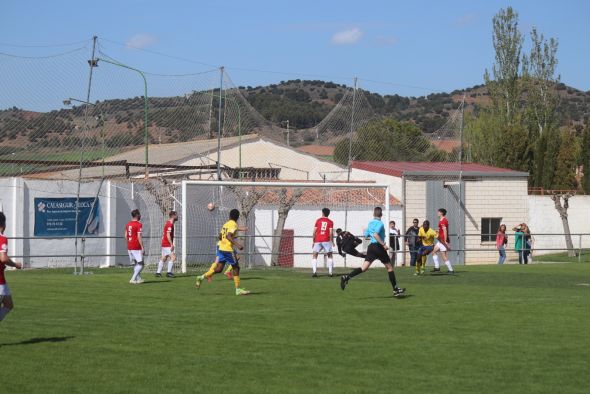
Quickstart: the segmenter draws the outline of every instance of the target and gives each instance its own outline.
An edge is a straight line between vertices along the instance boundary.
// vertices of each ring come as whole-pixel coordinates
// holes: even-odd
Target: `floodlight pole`
[[[109,60],[102,58],[98,58],[97,61],[100,60],[113,65],[131,70],[136,72],[141,75],[144,83],[144,134],[145,156],[145,179],[149,179],[149,142],[148,119],[148,87],[147,80],[144,73],[140,70],[126,65],[118,62]]]
[[[82,137],[81,142],[79,172],[77,188],[75,211],[75,248],[74,275],[78,274],[77,268],[78,256],[78,236],[79,228],[78,224],[79,214],[79,207],[81,188],[81,182],[83,165],[84,141]],[[89,67],[89,76],[85,103],[84,120],[84,126],[83,130],[87,132],[88,122],[88,113],[92,82],[93,70],[97,65],[97,60],[95,56],[97,36],[93,36],[92,58],[88,61]],[[80,275],[84,274],[84,265],[82,261],[80,269]]]
[[[465,92],[462,99],[461,107],[460,130],[460,138],[459,161],[460,168],[459,175],[459,205],[460,213],[462,213],[461,217],[463,218],[460,223],[459,236],[459,244],[463,236],[463,247],[459,246],[457,249],[459,254],[460,249],[465,249],[465,238],[463,234],[464,227],[464,211],[463,213],[465,204],[462,200],[463,190],[463,150],[464,118],[464,114]],[[465,264],[465,251],[463,251],[463,264]]]
[[[220,164],[221,156],[221,135],[222,127],[221,129],[222,115],[221,111],[222,109],[222,100],[223,84],[224,68],[222,65],[219,70],[220,70],[220,82],[218,114],[218,123],[217,146],[217,180],[220,181],[221,179],[221,162]]]

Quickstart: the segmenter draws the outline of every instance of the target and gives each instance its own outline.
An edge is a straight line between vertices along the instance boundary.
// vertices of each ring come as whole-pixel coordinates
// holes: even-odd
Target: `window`
[[[481,242],[495,242],[495,236],[501,224],[502,218],[481,218]]]

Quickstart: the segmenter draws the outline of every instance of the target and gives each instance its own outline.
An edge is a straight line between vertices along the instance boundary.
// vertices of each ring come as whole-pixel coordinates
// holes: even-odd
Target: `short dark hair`
[[[336,231],[337,234],[339,234],[343,231],[342,230],[341,228],[337,228]]]
[[[430,227],[430,223],[429,220],[424,220],[423,225],[425,225],[429,227]]]
[[[239,219],[240,215],[240,213],[238,209],[232,209],[229,214],[229,218],[232,220],[237,221]]]
[[[394,224],[395,226],[395,220],[394,222],[393,220],[388,223],[390,224]]]
[[[6,226],[6,217],[4,213],[2,212],[0,212],[0,227],[5,228]]]
[[[323,208],[322,210],[322,214],[326,217],[328,217],[330,214],[330,209],[328,208]]]
[[[139,209],[135,209],[131,211],[131,214],[132,218],[135,218],[140,216],[141,215]]]
[[[382,208],[380,207],[375,207],[373,213],[374,217],[382,217]]]
[[[172,209],[169,213],[169,216],[170,218],[178,214],[177,213],[177,212],[173,210]]]
[[[413,222],[418,223],[419,223],[419,222],[418,218],[414,218],[413,221]]]
[[[443,216],[446,216],[447,212],[448,211],[444,208],[440,208],[438,211],[442,213]]]

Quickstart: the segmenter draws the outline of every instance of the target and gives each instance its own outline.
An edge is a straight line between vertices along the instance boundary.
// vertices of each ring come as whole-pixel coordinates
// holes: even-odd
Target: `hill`
[[[92,112],[93,121],[85,138],[81,138],[78,132],[83,127],[84,111],[82,106],[40,113],[14,107],[0,111],[0,154],[33,148],[44,147],[66,150],[84,146],[97,147],[104,143],[109,148],[119,148],[143,143],[143,98],[107,100],[99,103]],[[350,88],[344,85],[318,80],[302,80],[296,79],[266,86],[250,87],[239,87],[241,93],[253,108],[271,123],[278,125],[289,119],[291,129],[303,131],[317,125],[337,104]],[[176,142],[212,136],[216,132],[217,106],[214,98],[212,109],[209,102],[202,102],[197,110],[184,97],[150,98],[150,116],[149,129],[152,142]],[[376,114],[393,117],[399,120],[414,122],[425,133],[431,133],[443,125],[452,111],[456,109],[464,91],[457,90],[449,93],[435,93],[419,97],[406,97],[398,95],[383,95],[367,91],[362,91]],[[590,94],[559,83],[555,88],[561,99],[560,110],[562,124],[580,131],[590,116]],[[490,99],[485,86],[480,85],[465,89],[467,111],[475,111]],[[300,145],[312,142],[314,138],[310,133],[301,132],[292,134],[292,143]],[[256,131],[264,135],[264,127]],[[253,114],[241,114],[245,119]],[[237,133],[226,129],[226,133]],[[248,128],[245,133],[254,131]]]

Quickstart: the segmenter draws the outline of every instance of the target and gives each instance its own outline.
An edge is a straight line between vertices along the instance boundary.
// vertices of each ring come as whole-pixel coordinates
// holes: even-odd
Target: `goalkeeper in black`
[[[337,236],[336,238],[336,242],[338,249],[338,253],[345,258],[346,254],[365,259],[366,255],[357,251],[356,248],[358,245],[362,244],[362,240],[351,233],[343,230],[339,228],[336,231]]]

